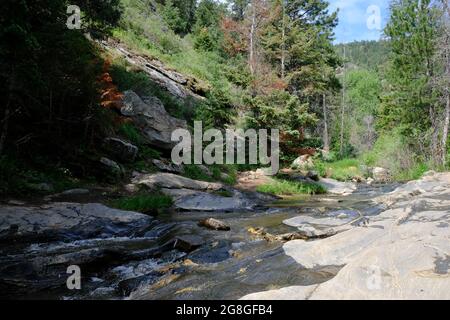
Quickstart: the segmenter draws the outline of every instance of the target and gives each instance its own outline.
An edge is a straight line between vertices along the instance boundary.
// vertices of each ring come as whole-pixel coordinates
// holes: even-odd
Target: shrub
[[[169,208],[173,203],[171,197],[165,195],[159,194],[140,194],[136,195],[122,198],[112,201],[111,204],[114,207],[122,210],[135,211],[145,213],[154,212],[161,209]]]
[[[204,181],[208,181],[208,182],[212,181],[212,179],[204,170],[203,171],[199,165],[191,164],[184,166],[184,171],[183,176],[184,176],[191,179]]]
[[[387,134],[381,135],[375,144],[372,150],[362,155],[361,158],[364,163],[369,166],[377,166],[389,169],[395,180],[409,180],[419,178],[427,167],[423,160],[418,157],[417,156],[408,145],[401,134],[401,127]]]
[[[341,181],[346,181],[351,179],[357,176],[363,176],[360,167],[360,161],[357,159],[343,159],[338,161],[332,162],[324,162],[317,159],[314,163],[314,169],[318,172],[320,176],[329,177]]]
[[[299,182],[276,179],[275,178],[272,182],[258,186],[257,189],[258,192],[268,193],[278,195],[286,195],[309,194],[321,194],[326,193],[326,189],[322,186],[318,184],[314,183]]]
[[[119,128],[119,133],[132,143],[136,145],[140,145],[143,141],[143,138],[138,130],[133,124],[129,123],[123,123]]]

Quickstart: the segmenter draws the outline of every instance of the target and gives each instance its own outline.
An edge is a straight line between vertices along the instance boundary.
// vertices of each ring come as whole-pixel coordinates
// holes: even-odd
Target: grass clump
[[[397,181],[407,181],[420,179],[423,175],[423,174],[429,170],[428,164],[424,163],[418,163],[411,167],[412,168],[405,169],[395,174],[394,175],[394,180]]]
[[[189,164],[184,166],[184,170],[183,175],[184,176],[191,179],[196,180],[211,182],[213,179],[203,168],[198,165],[193,164]]]
[[[144,142],[143,138],[141,134],[135,126],[131,123],[123,123],[119,128],[118,132],[132,143],[136,145],[140,145]]]
[[[222,182],[229,185],[234,185],[237,180],[237,170],[233,165],[219,164],[210,165],[210,166],[203,165],[203,169],[200,165],[191,164],[189,165],[185,165],[183,175],[188,178],[196,180],[211,182],[217,181],[218,182]]]
[[[258,192],[268,193],[278,195],[287,195],[310,194],[321,194],[326,193],[326,189],[322,186],[316,183],[304,182],[290,181],[286,180],[274,179],[272,182],[258,186],[257,189]]]
[[[111,205],[118,209],[130,211],[135,211],[143,213],[147,213],[156,212],[161,209],[166,209],[172,206],[173,202],[172,198],[168,196],[160,194],[140,194],[132,196],[125,197],[112,201]]]
[[[364,175],[360,168],[360,161],[357,159],[342,159],[342,160],[331,162],[316,161],[314,165],[315,169],[319,174],[320,176],[327,177],[340,181],[347,181],[352,179],[355,177],[361,177]]]

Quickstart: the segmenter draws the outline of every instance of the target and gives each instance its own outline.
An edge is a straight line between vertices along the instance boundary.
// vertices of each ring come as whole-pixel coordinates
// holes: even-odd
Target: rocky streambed
[[[306,199],[265,200],[239,192],[223,197],[208,192],[214,185],[196,185],[199,189],[187,191],[180,179],[172,177],[180,189],[173,189],[173,184],[166,184],[167,193],[179,191],[176,203],[186,207],[153,217],[138,213],[112,209],[100,204],[57,202],[36,206],[25,206],[19,203],[0,207],[0,291],[3,298],[83,299],[211,299],[266,298],[275,299],[405,297],[448,297],[448,287],[450,180],[448,175],[436,174],[403,186],[392,192],[394,185],[361,186],[350,195],[327,194]],[[69,290],[66,285],[69,265],[78,265],[81,271],[81,290]],[[207,228],[199,222],[209,218],[217,219],[229,228]],[[206,200],[217,204],[217,199],[224,202],[215,210],[204,211]],[[203,204],[202,210],[191,210],[196,201]],[[243,204],[240,210],[232,206]]]

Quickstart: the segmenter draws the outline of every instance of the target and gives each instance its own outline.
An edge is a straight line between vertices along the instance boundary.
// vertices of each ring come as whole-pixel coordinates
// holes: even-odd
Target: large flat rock
[[[174,200],[174,206],[179,209],[187,211],[225,211],[248,210],[252,209],[258,204],[253,200],[248,198],[242,193],[238,191],[234,191],[231,197],[222,196],[217,194],[191,190],[187,189],[162,189],[162,192],[171,196]]]
[[[53,203],[49,205],[30,207],[6,206],[0,207],[0,240],[5,241],[8,239],[22,240],[26,241],[26,238],[44,237],[75,238],[83,239],[92,236],[121,236],[126,234],[132,230],[136,230],[147,227],[153,221],[152,217],[139,213],[114,209],[97,203],[84,204],[72,203]]]
[[[324,187],[327,191],[329,193],[339,195],[348,195],[356,191],[357,188],[355,183],[349,182],[341,182],[333,179],[327,178],[321,178],[318,183]]]
[[[326,266],[343,266],[334,278],[321,284],[306,286],[294,286],[247,295],[242,299],[450,299],[450,174],[431,174],[418,181],[412,182],[398,188],[387,195],[374,200],[390,207],[377,216],[372,216],[365,227],[356,227],[325,239],[311,242],[297,240],[286,243],[283,247],[285,253],[302,266],[309,269]]]
[[[148,186],[150,188],[182,189],[200,190],[204,191],[211,190],[217,190],[222,189],[223,185],[219,183],[215,183],[195,180],[181,176],[170,173],[158,173],[154,174],[139,174],[134,177],[132,181],[133,184],[140,184]]]

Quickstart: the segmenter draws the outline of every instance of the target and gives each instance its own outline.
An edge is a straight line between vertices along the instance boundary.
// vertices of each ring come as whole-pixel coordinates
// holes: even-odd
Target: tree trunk
[[[286,56],[285,58],[286,50],[286,41],[285,36],[286,38],[285,21],[285,4],[283,0],[282,3],[282,9],[283,7],[282,14],[282,39],[281,58],[281,76],[283,80],[285,77],[285,62]]]
[[[249,37],[250,44],[249,47],[249,65],[252,76],[254,73],[254,38],[256,23],[256,10],[254,2],[252,5],[252,20]]]
[[[13,91],[15,87],[15,68],[13,67],[11,74],[9,89],[9,93],[5,108],[4,117],[0,124],[2,128],[0,135],[0,156],[1,156],[5,147],[7,134],[8,134],[9,124],[9,120],[11,111],[10,108],[13,98]]]
[[[440,165],[441,155],[440,148],[441,146],[439,141],[439,137],[440,129],[438,124],[436,112],[435,110],[436,106],[431,106],[429,112],[430,119],[432,128],[431,145],[431,157],[432,163],[436,166]]]
[[[443,54],[442,57],[444,61],[444,95],[445,107],[443,125],[441,141],[441,164],[445,166],[447,159],[447,144],[449,131],[450,115],[450,91],[449,87],[450,75],[450,26],[448,20],[450,16],[450,7],[448,1],[443,0],[443,13],[444,17],[443,21],[444,25],[443,30],[443,34],[441,46],[441,50],[443,50]]]
[[[445,116],[443,128],[442,141],[441,140],[442,159],[441,161],[443,166],[446,164],[447,150],[447,144],[449,128],[450,116],[450,93],[448,87],[446,90],[446,99]]]
[[[343,156],[344,132],[344,126],[345,108],[345,96],[346,94],[345,89],[346,91],[345,82],[345,68],[346,52],[346,48],[344,44],[344,59],[343,78],[343,82],[342,99],[341,118],[340,138],[340,154],[341,158]]]
[[[10,103],[8,101],[8,103],[5,110],[4,118],[2,122],[2,130],[0,136],[0,156],[1,156],[4,149],[5,144],[8,131],[9,124],[10,110],[10,106],[9,108]]]
[[[323,113],[324,121],[323,140],[323,148],[325,151],[329,151],[329,145],[328,126],[328,119],[326,103],[326,96],[324,92],[323,97]]]

